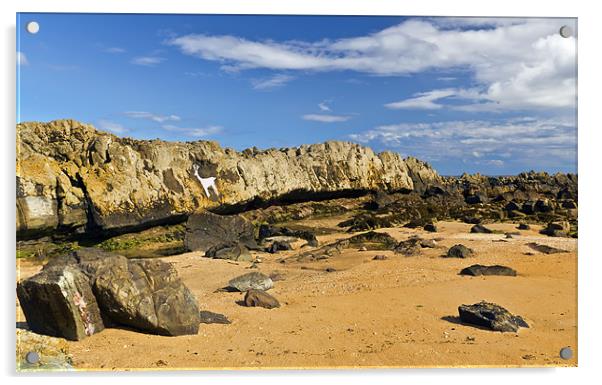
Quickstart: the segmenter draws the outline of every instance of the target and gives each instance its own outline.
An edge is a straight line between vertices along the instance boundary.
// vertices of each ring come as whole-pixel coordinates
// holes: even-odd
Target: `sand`
[[[436,249],[423,249],[420,256],[406,257],[389,252],[348,250],[327,260],[303,263],[293,262],[282,264],[277,260],[296,254],[298,250],[275,254],[257,253],[263,260],[258,269],[249,269],[250,264],[203,258],[200,253],[188,253],[162,259],[174,264],[185,282],[197,296],[201,309],[225,314],[233,322],[229,325],[202,324],[198,335],[175,337],[154,336],[124,329],[107,329],[82,341],[68,343],[75,368],[109,370],[161,369],[284,368],[495,366],[576,366],[577,360],[577,239],[552,238],[538,234],[539,226],[508,240],[501,234],[469,234],[470,225],[457,222],[438,222],[439,233],[401,228],[376,230],[387,232],[400,241],[417,234],[425,238],[441,238]],[[474,303],[482,300],[494,302],[523,317],[531,327],[515,333],[501,333],[461,324],[458,320],[457,305]],[[281,274],[283,278],[269,291],[283,304],[279,309],[248,308],[237,304],[243,297],[243,293],[215,292],[232,278],[251,271]],[[470,277],[457,275],[461,269],[475,263],[507,265],[517,270],[518,277]],[[476,251],[476,257],[468,259],[440,258],[455,243],[462,243]],[[569,252],[549,255],[539,253],[525,245],[531,241],[560,248]],[[36,273],[41,267],[19,259],[18,266],[22,279]],[[301,222],[305,225],[334,228],[340,217]],[[321,243],[350,236],[339,229],[338,233],[318,237]],[[572,359],[564,360],[559,357],[559,350],[567,345],[575,351]],[[486,225],[494,230],[516,231],[514,223]],[[390,257],[382,261],[371,260],[378,253]],[[18,321],[25,321],[22,312],[17,308]],[[327,267],[335,268],[335,272],[324,272]]]

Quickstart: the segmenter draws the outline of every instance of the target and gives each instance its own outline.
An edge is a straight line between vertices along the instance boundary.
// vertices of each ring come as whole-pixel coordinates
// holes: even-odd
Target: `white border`
[[[3,184],[2,195],[4,206],[1,232],[5,248],[2,257],[4,273],[2,303],[2,330],[6,338],[2,339],[2,374],[12,383],[69,383],[104,384],[116,376],[124,376],[120,380],[139,382],[135,377],[143,377],[146,384],[163,384],[169,376],[177,376],[180,383],[239,383],[294,383],[344,381],[351,384],[368,382],[389,383],[404,382],[414,384],[441,382],[451,384],[471,382],[493,384],[519,381],[557,384],[593,382],[602,349],[600,336],[601,304],[598,296],[602,291],[600,278],[602,254],[597,239],[600,235],[601,206],[600,169],[602,165],[600,140],[602,105],[600,93],[602,64],[600,58],[601,20],[594,1],[549,1],[503,0],[496,1],[442,0],[395,1],[391,0],[296,0],[277,1],[255,0],[221,1],[195,5],[189,0],[129,2],[114,0],[81,1],[67,0],[39,1],[27,0],[4,0],[0,2],[3,34],[1,107],[3,116],[1,168]],[[15,15],[17,11],[26,12],[190,13],[289,14],[408,15],[483,16],[550,16],[579,18],[579,176],[580,182],[579,297],[579,368],[543,369],[462,369],[330,371],[224,372],[190,372],[184,373],[162,372],[127,374],[79,374],[68,376],[23,376],[14,374],[14,232],[15,92]]]

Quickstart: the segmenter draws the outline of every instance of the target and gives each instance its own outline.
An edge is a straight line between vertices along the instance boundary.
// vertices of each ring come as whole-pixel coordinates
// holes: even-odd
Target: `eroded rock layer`
[[[167,142],[159,140],[135,140],[97,131],[94,127],[71,120],[58,120],[47,123],[30,122],[17,124],[17,230],[20,237],[33,237],[58,231],[75,232],[128,229],[179,220],[198,209],[234,206],[287,198],[301,200],[305,197],[360,191],[401,191],[414,189],[414,178],[422,186],[439,181],[439,176],[426,164],[414,159],[404,160],[398,154],[387,152],[376,154],[369,148],[346,142],[329,142],[292,148],[260,150],[253,149],[237,152],[210,141],[182,142]]]

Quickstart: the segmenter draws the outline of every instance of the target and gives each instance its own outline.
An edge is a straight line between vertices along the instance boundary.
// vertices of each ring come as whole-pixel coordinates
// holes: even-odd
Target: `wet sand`
[[[202,253],[188,253],[162,259],[174,264],[185,282],[197,297],[201,309],[225,314],[233,322],[229,325],[202,324],[196,336],[167,337],[144,334],[124,329],[107,329],[82,341],[68,343],[75,367],[81,369],[120,370],[142,369],[305,368],[487,366],[576,366],[577,359],[577,239],[553,238],[538,234],[538,225],[510,240],[502,234],[469,234],[470,225],[457,222],[438,222],[438,234],[404,228],[378,229],[402,241],[414,234],[426,238],[441,238],[436,249],[423,249],[419,256],[407,257],[388,251],[362,251],[347,249],[341,254],[322,261],[279,263],[280,259],[297,254],[299,249],[276,254],[252,253],[263,258],[258,269],[249,269],[250,263],[202,258]],[[482,300],[494,302],[523,317],[531,327],[515,333],[500,333],[459,323],[457,307],[461,304],[471,304]],[[234,277],[252,271],[279,273],[282,277],[270,291],[283,305],[278,309],[248,308],[237,304],[243,297],[243,293],[215,292]],[[475,263],[507,265],[518,271],[518,277],[491,276],[471,277],[457,275],[460,270]],[[477,256],[467,259],[440,258],[448,248],[459,242],[475,250]],[[531,241],[560,248],[569,252],[549,255],[540,253],[526,246]],[[335,228],[340,217],[296,222],[304,225]],[[21,278],[26,278],[39,270],[40,266],[18,259]],[[318,236],[321,244],[350,236],[339,229],[337,233]],[[492,230],[517,231],[513,223],[486,225]],[[572,359],[564,360],[559,357],[560,348],[570,346],[575,353]],[[381,261],[371,260],[377,254],[387,255],[389,259]],[[25,321],[21,311],[17,309],[18,321]],[[324,272],[327,267],[335,268],[335,272]]]

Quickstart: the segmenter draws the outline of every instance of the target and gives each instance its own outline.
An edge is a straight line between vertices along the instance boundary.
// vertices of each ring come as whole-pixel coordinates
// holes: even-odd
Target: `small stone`
[[[387,260],[388,258],[387,256],[383,255],[377,255],[373,257],[373,260],[379,260],[379,261],[383,260]]]
[[[470,231],[472,233],[490,233],[494,232],[481,224],[477,224],[473,226]]]
[[[474,255],[474,251],[471,249],[461,244],[457,244],[457,245],[452,246],[448,251],[446,256],[452,258],[466,258],[470,257]]]
[[[267,309],[271,309],[280,307],[280,304],[277,299],[264,291],[260,290],[251,289],[246,292],[244,299],[245,306],[250,307],[262,307]]]
[[[359,248],[358,251],[367,251],[367,247],[363,246]]]
[[[199,316],[200,314],[200,321],[201,323],[210,324],[231,324],[231,322],[225,315],[208,311],[200,311]]]
[[[520,223],[517,228],[520,230],[530,230],[530,228],[531,228],[529,224],[524,223]]]
[[[437,226],[432,223],[427,223],[423,228],[425,231],[430,232],[436,232],[438,231]]]
[[[324,270],[327,272],[336,272],[336,269],[331,267],[329,267]]]
[[[436,248],[437,244],[437,242],[433,239],[425,239],[420,241],[420,246],[423,248]]]

